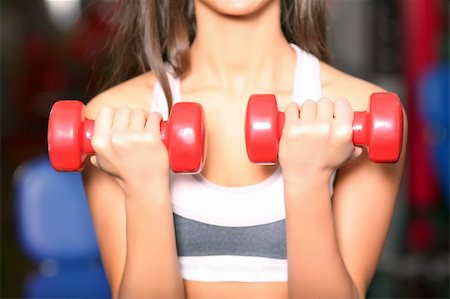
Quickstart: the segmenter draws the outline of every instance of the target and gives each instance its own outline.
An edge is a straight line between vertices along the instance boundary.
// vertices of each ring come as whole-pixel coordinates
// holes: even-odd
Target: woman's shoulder
[[[145,73],[114,86],[102,92],[89,101],[86,107],[86,115],[88,118],[95,119],[98,111],[101,107],[107,106],[115,108],[123,107],[138,108],[148,111],[151,111],[153,87],[156,81],[156,77],[153,72],[150,71]]]
[[[355,111],[362,111],[367,109],[368,102],[371,94],[378,92],[387,92],[384,89],[364,80],[354,77],[339,70],[325,63],[321,62],[321,80],[323,96],[331,99],[335,99],[341,97],[347,98]]]

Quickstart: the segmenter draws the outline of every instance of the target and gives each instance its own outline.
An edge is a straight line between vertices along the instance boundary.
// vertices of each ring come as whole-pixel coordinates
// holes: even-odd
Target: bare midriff
[[[287,282],[271,282],[257,283],[235,282],[207,282],[191,281],[185,280],[184,282],[186,297],[188,299],[250,299],[284,299],[288,298]]]

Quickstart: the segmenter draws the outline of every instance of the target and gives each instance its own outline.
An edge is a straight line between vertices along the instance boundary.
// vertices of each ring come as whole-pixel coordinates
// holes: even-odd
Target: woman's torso
[[[253,185],[266,180],[277,169],[277,165],[265,166],[251,164],[248,160],[245,148],[244,129],[244,118],[247,101],[249,94],[229,96],[218,86],[210,86],[206,88],[192,77],[188,76],[181,81],[181,98],[185,101],[196,101],[203,105],[207,120],[208,150],[206,163],[201,175],[212,183],[223,186],[234,187]],[[256,283],[240,282],[206,282],[185,280],[185,288],[188,298],[287,298],[287,282],[260,282]],[[115,107],[126,106],[148,110],[152,108],[153,94],[156,78],[151,71],[110,89],[105,95],[105,104]],[[322,95],[333,99],[344,95],[348,96],[354,110],[365,110],[367,103],[367,99],[356,99],[355,95],[367,94],[366,90],[373,86],[343,73],[323,63],[320,63],[320,86]],[[254,91],[254,93],[274,93],[277,97],[279,110],[284,110],[287,104],[293,100],[292,93],[296,61],[296,56],[293,50],[289,57],[283,57],[285,67],[288,74],[280,88],[269,88]]]
[[[267,166],[256,165],[249,162],[246,152],[244,133],[244,122],[247,100],[251,93],[272,93],[276,95],[279,109],[283,111],[289,102],[294,101],[300,104],[307,99],[318,100],[321,96],[320,65],[318,59],[298,49],[285,59],[291,67],[286,70],[286,80],[281,80],[275,88],[262,87],[248,94],[229,95],[213,85],[209,87],[197,85],[193,79],[182,80],[170,78],[171,88],[175,103],[181,101],[199,102],[205,110],[207,129],[207,156],[204,169],[200,175],[171,175],[171,194],[173,203],[178,252],[188,298],[246,298],[253,296],[260,298],[287,298],[287,269],[285,237],[283,192],[281,172],[277,165]],[[160,112],[167,118],[167,107],[164,107],[165,98],[159,84],[155,84],[153,95],[152,110]],[[248,212],[249,223],[243,225],[240,222],[244,215],[234,215],[213,218],[221,212],[241,209]],[[253,206],[258,205],[258,196],[261,200],[257,212],[250,212]],[[199,267],[212,270],[209,274],[196,270]],[[277,269],[265,275],[263,268],[272,268]],[[274,244],[274,250],[260,244]],[[246,248],[253,248],[254,253],[244,252]],[[211,201],[211,208],[205,208],[207,201]],[[259,219],[270,213],[265,222]],[[192,204],[193,197],[200,203]],[[214,248],[218,243],[222,250]],[[188,233],[194,229],[196,233]]]

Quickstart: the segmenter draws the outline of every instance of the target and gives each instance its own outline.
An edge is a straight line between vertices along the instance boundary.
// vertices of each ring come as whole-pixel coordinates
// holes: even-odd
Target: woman
[[[316,0],[216,1],[209,0],[163,1],[123,1],[117,48],[119,60],[116,71],[121,73],[136,72],[135,77],[100,94],[88,104],[87,115],[96,120],[92,143],[96,153],[84,173],[85,185],[105,268],[114,297],[147,298],[239,298],[364,297],[383,247],[393,212],[403,166],[404,153],[397,164],[373,164],[368,159],[367,152],[353,146],[351,140],[353,110],[366,110],[369,95],[383,89],[340,72],[329,65],[325,44],[325,2]],[[159,124],[173,103],[181,100],[201,103],[206,113],[208,146],[205,166],[200,175],[173,175],[169,170],[167,151],[160,137]],[[250,164],[245,150],[244,117],[248,97],[256,93],[272,93],[277,96],[279,109],[287,114],[279,150],[279,165],[267,166]]]

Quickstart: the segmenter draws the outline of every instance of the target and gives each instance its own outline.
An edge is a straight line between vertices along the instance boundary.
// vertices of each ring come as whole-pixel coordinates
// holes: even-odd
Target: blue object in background
[[[24,288],[24,295],[29,298],[106,298],[111,296],[110,291],[101,262],[97,243],[80,173],[59,173],[53,170],[46,155],[24,163],[16,171],[14,175],[15,210],[19,240],[24,251],[32,260],[39,264],[39,270],[34,273],[26,280]]]
[[[433,166],[436,171],[441,191],[447,203],[449,202],[449,169],[450,165],[449,158],[449,120],[450,122],[449,114],[450,90],[449,92],[450,76],[450,69],[448,61],[443,63],[430,70],[422,79],[420,86],[420,105],[423,118],[428,129],[429,143],[432,155]]]

